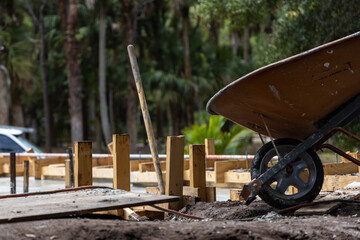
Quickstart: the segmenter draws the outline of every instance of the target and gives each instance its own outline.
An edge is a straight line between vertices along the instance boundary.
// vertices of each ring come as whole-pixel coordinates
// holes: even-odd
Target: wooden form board
[[[38,195],[23,197],[0,199],[0,205],[2,206],[0,210],[0,223],[45,219],[80,214],[91,213],[97,211],[103,211],[123,208],[168,202],[178,201],[179,197],[175,196],[154,195],[146,194],[133,193],[120,190],[97,188],[98,189],[93,189],[42,195]]]
[[[167,153],[166,165],[165,192],[166,195],[181,196],[183,195],[184,163],[184,148],[185,140],[184,136],[167,136],[167,149],[166,153]],[[182,199],[177,203],[169,203],[167,207],[171,209],[178,210],[182,207]]]
[[[325,175],[324,178],[324,182],[321,191],[328,191],[332,192],[337,190],[343,188],[349,184],[353,182],[360,182],[360,176],[356,176],[340,175]]]
[[[325,175],[341,175],[346,174],[355,173],[359,172],[358,167],[360,167],[352,162],[343,162],[341,163],[331,163],[323,164],[324,174]]]
[[[139,163],[138,166],[138,171],[142,172],[151,171],[155,171],[155,170],[154,166],[152,162],[147,162],[143,163]],[[166,171],[166,161],[160,161],[160,164],[162,171]],[[184,167],[182,167],[186,170],[189,169],[189,160],[184,160]]]
[[[74,149],[75,147],[74,169],[75,187],[81,186],[92,185],[92,143],[87,141],[85,142],[86,141],[82,142],[75,142]]]
[[[122,135],[114,134],[113,137],[113,172],[114,170],[113,177],[113,184],[115,189],[120,189],[130,191],[130,139],[128,134]]]
[[[243,160],[225,161],[217,161],[213,164],[215,164],[216,183],[224,183],[225,181],[225,172],[229,171],[227,170],[238,169],[249,169],[251,165],[252,161],[253,160],[247,159],[249,160],[244,159]]]
[[[303,207],[295,211],[295,215],[319,215],[326,214],[333,210],[341,205],[341,203],[339,202],[333,202],[329,203],[325,203],[312,206]],[[360,188],[344,188],[346,189],[341,189],[331,193],[327,195],[320,200],[319,201],[338,199],[346,199],[350,200],[359,199],[360,195]]]
[[[240,194],[242,190],[243,189],[230,189],[230,200],[233,201],[240,201],[245,199],[241,196],[240,195]]]
[[[205,159],[205,145],[190,145],[189,148],[189,152],[190,174],[190,187],[195,188],[199,188],[200,190],[200,197],[202,201],[206,201],[206,180]]]

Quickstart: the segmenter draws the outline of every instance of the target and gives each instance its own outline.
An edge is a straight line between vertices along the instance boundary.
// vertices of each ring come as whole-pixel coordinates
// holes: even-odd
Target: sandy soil
[[[0,225],[0,239],[7,239],[360,239],[360,206],[353,204],[344,204],[339,208],[328,215],[318,216],[295,217],[290,214],[284,215],[277,214],[274,209],[259,200],[248,206],[240,202],[223,202],[205,203],[201,202],[183,209],[182,212],[206,218],[202,221],[185,219],[180,217],[170,216],[166,221],[148,221],[138,222],[121,220],[114,217],[110,219],[100,219],[99,215],[91,215],[79,217],[4,224]]]

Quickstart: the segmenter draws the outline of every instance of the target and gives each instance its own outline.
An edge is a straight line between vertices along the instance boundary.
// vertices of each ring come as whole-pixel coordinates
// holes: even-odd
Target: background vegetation
[[[360,30],[360,0],[196,0],[1,0],[0,7],[0,125],[14,125],[32,127],[37,130],[31,139],[47,151],[70,146],[72,141],[82,139],[95,141],[95,151],[103,151],[111,138],[111,133],[129,133],[131,138],[131,152],[138,152],[137,143],[146,143],[146,135],[137,101],[137,96],[129,66],[126,49],[127,44],[134,44],[138,52],[138,59],[155,131],[160,143],[164,143],[166,135],[186,134],[188,142],[199,143],[206,137],[216,137],[218,152],[237,153],[241,147],[236,140],[241,139],[248,143],[249,132],[238,126],[232,126],[220,117],[212,118],[204,112],[206,102],[218,90],[234,80],[259,67],[353,33]],[[340,135],[336,140],[338,145],[354,150],[358,145]],[[360,135],[360,121],[356,119],[349,127],[354,133]]]

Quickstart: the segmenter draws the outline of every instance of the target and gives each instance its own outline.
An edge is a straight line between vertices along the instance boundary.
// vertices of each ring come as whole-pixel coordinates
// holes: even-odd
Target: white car
[[[17,127],[5,126],[0,126],[0,153],[16,152],[20,153],[30,149],[31,148],[33,149],[35,153],[44,153],[39,148],[35,146],[23,137],[23,133],[28,132],[32,132],[32,129],[26,128]]]

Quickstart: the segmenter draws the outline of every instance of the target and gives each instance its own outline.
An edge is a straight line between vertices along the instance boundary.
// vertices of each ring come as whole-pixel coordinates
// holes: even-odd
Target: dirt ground
[[[204,218],[204,220],[191,220],[170,215],[167,220],[162,221],[156,220],[139,222],[116,219],[105,219],[97,215],[26,222],[2,224],[0,226],[0,239],[119,239],[360,239],[360,205],[346,203],[326,216],[306,216],[296,217],[291,214],[283,215],[277,214],[275,209],[260,201],[256,201],[249,206],[245,206],[242,202],[228,202],[199,203],[182,209],[182,212]]]

